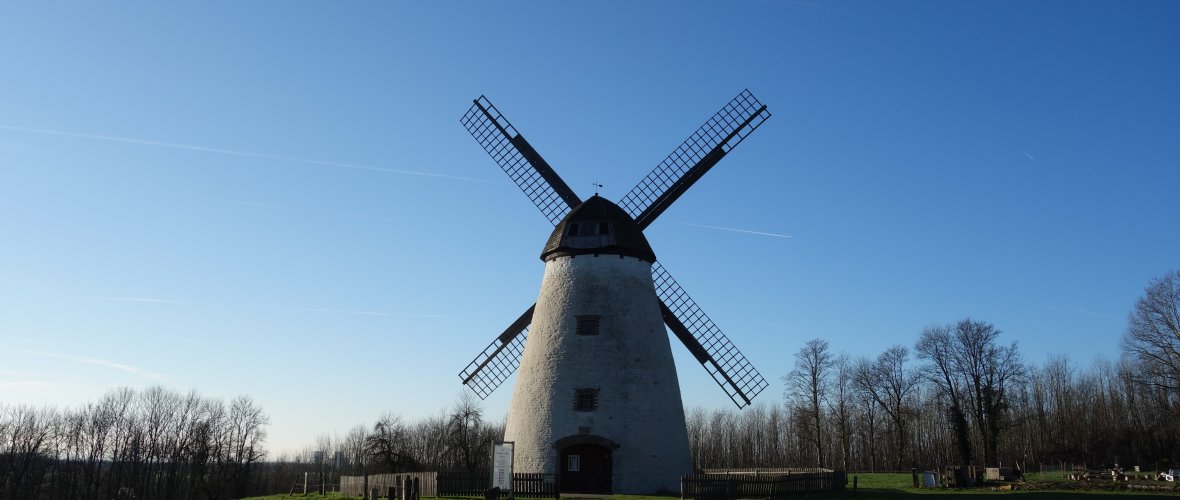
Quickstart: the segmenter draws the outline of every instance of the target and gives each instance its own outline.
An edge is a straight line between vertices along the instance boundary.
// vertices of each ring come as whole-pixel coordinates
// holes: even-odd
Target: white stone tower
[[[683,407],[671,348],[652,277],[654,255],[641,230],[621,208],[596,195],[569,213],[553,232],[541,256],[545,263],[544,275],[512,399],[504,440],[515,442],[516,471],[556,473],[564,491],[649,493],[678,491],[680,476],[692,471]]]

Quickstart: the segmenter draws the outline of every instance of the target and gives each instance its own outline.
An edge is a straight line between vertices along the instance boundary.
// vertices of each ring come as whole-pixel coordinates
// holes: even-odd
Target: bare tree
[[[854,372],[854,382],[859,390],[866,394],[885,411],[891,422],[895,440],[894,465],[898,471],[904,468],[907,444],[906,428],[907,424],[907,399],[916,386],[918,378],[905,366],[909,356],[907,347],[896,345],[887,349],[872,363],[862,359],[857,365]]]
[[[462,391],[451,412],[448,424],[448,448],[452,454],[452,459],[456,461],[455,465],[461,466],[469,471],[477,470],[480,461],[487,461],[479,450],[480,446],[486,444],[480,442],[480,428],[483,423],[483,409],[480,403],[470,391]]]
[[[816,467],[825,465],[822,405],[826,402],[830,374],[834,361],[827,341],[820,339],[809,340],[795,355],[795,368],[784,377],[787,387],[787,397],[800,402],[805,412],[803,416],[808,423],[810,437],[815,454],[814,458]]]
[[[842,470],[850,470],[851,442],[851,428],[853,413],[852,404],[852,365],[846,354],[840,354],[834,360],[833,365],[834,371],[831,383],[831,392],[827,405],[837,436],[837,441],[840,452],[840,462]]]
[[[916,345],[920,358],[929,361],[924,371],[927,377],[949,401],[949,414],[955,433],[960,459],[967,464],[972,458],[968,418],[977,432],[983,449],[983,463],[990,465],[997,464],[1000,435],[1006,427],[1010,402],[1009,387],[1025,375],[1015,340],[1007,346],[998,344],[997,339],[1001,332],[989,323],[968,318],[951,325],[927,327]]]
[[[1137,361],[1143,383],[1175,394],[1180,393],[1180,272],[1172,271],[1150,282],[1129,317],[1127,329],[1122,340],[1122,350],[1125,355]]]
[[[961,465],[971,464],[973,454],[966,408],[967,404],[965,390],[956,356],[953,351],[952,327],[948,326],[937,325],[925,327],[915,348],[919,358],[927,361],[921,372],[928,381],[938,388],[939,392],[947,401],[947,412],[955,439],[955,445]]]
[[[402,420],[401,416],[391,413],[386,413],[380,417],[373,427],[372,431],[366,438],[366,452],[377,464],[381,464],[390,472],[402,472],[416,467],[417,463],[409,452],[408,439],[409,430]]]

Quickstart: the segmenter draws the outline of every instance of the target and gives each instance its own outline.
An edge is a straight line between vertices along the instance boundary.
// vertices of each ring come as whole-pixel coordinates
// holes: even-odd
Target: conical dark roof
[[[599,196],[595,195],[576,207],[558,224],[549,238],[540,257],[545,260],[561,256],[567,256],[591,254],[608,254],[630,256],[654,263],[656,259],[654,253],[640,228],[624,210],[613,203]]]

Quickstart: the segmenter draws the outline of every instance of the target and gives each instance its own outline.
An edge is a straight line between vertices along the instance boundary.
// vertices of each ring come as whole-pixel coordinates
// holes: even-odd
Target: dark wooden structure
[[[847,482],[847,475],[842,471],[823,469],[811,469],[802,471],[772,470],[761,470],[714,472],[704,472],[685,475],[681,481],[681,499],[718,500],[731,500],[743,498],[781,499],[799,493],[843,490]]]

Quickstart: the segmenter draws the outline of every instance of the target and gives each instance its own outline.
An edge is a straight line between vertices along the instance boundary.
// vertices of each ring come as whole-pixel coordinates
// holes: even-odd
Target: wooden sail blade
[[[646,228],[652,222],[702,176],[771,116],[764,105],[747,90],[743,90],[692,134],[628,193],[619,203],[635,220],[641,228]]]
[[[485,96],[479,96],[459,121],[501,168],[537,207],[552,224],[556,225],[570,209],[582,202],[549,165]]]
[[[459,375],[463,383],[484,400],[513,373],[518,369],[535,307],[535,303],[487,346],[480,354],[475,357]]]
[[[753,399],[769,385],[765,379],[662,266],[658,262],[652,265],[653,276],[665,323],[673,333],[702,365],[715,381],[739,408],[749,405]]]

